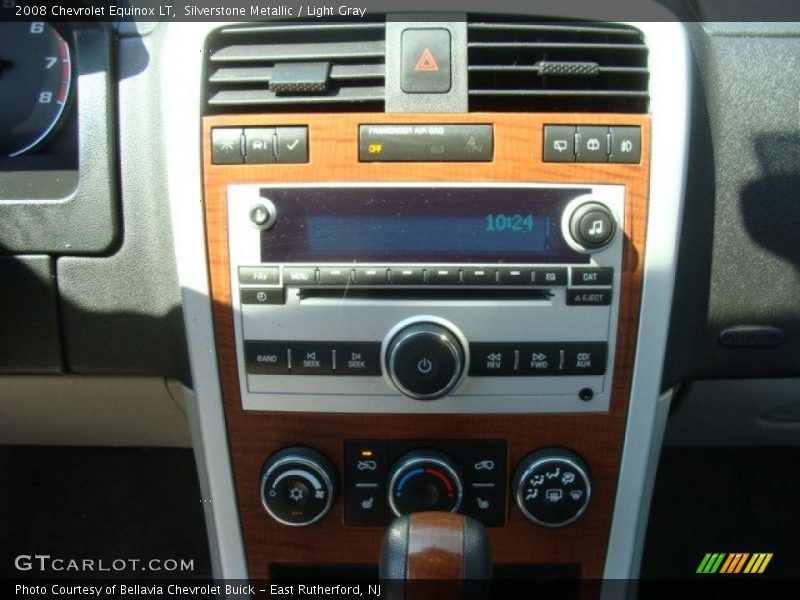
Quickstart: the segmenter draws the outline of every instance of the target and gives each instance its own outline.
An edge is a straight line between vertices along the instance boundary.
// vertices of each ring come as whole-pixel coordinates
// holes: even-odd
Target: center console
[[[396,517],[420,511],[459,512],[486,526],[496,567],[559,565],[587,579],[635,575],[654,448],[658,446],[663,405],[658,399],[681,204],[685,142],[685,97],[673,98],[668,68],[686,49],[681,27],[665,23],[637,28],[540,24],[388,21],[355,27],[366,39],[354,54],[336,45],[346,59],[385,54],[383,106],[375,107],[368,87],[342,91],[355,77],[376,77],[376,68],[288,59],[290,41],[317,40],[324,50],[329,29],[293,24],[291,37],[278,25],[207,28],[195,39],[209,56],[202,82],[175,94],[202,91],[208,103],[202,119],[202,205],[198,210],[184,204],[192,184],[170,189],[197,401],[194,428],[200,443],[201,482],[210,498],[208,518],[221,576],[266,578],[298,568],[375,566],[386,527]],[[617,104],[587,87],[559,105],[544,93],[536,109],[471,101],[485,93],[478,57],[489,36],[513,30],[546,36],[567,26],[593,36],[621,35],[648,54],[644,92],[625,93]],[[564,64],[535,64],[552,77],[576,77]],[[279,46],[246,45],[268,30]],[[313,105],[356,95],[359,104]],[[191,130],[177,122],[169,125],[169,139]],[[185,38],[176,37],[171,49],[188,57]],[[258,71],[278,48],[272,71]],[[596,95],[598,99],[580,109],[574,100]],[[298,43],[300,55],[317,52],[313,45]],[[168,166],[175,172],[189,167],[189,159]],[[586,60],[580,69],[603,74]],[[235,90],[237,76],[251,78]]]
[[[273,564],[374,563],[385,526],[396,516],[419,510],[459,511],[488,525],[496,562],[578,564],[584,577],[601,578],[618,474],[637,332],[646,223],[650,120],[646,115],[574,114],[356,114],[211,116],[204,121],[207,230],[217,343],[241,518],[251,575],[267,577]],[[393,161],[363,161],[360,135],[366,123],[390,131],[473,126],[492,147],[491,160],[419,162],[393,148]],[[639,153],[637,162],[569,163],[547,161],[547,142],[553,127],[603,132],[603,144],[613,143],[616,130],[635,131]],[[237,136],[246,150],[250,132],[286,128],[302,130],[307,162],[265,165],[221,162],[218,141]],[[343,543],[350,549],[345,558],[336,552]],[[371,143],[392,146],[392,136]]]

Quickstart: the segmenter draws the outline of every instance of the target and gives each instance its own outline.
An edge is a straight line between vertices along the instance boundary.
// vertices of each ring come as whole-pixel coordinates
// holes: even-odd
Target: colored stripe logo
[[[706,553],[698,567],[695,573],[704,574],[759,574],[764,573],[767,566],[773,557],[773,553]]]

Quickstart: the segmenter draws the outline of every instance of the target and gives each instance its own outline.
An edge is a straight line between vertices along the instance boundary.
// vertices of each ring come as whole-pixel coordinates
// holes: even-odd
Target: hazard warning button
[[[401,86],[403,91],[407,93],[447,93],[451,87],[451,45],[450,34],[447,29],[435,28],[415,28],[404,30],[402,36],[402,63]]]

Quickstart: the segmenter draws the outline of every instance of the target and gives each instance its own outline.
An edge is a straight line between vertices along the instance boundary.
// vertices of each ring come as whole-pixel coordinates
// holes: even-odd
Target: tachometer
[[[62,36],[51,26],[44,22],[0,22],[0,108],[0,156],[16,156],[31,150],[43,142],[56,128],[64,115],[70,91],[71,77],[71,62],[69,46]]]

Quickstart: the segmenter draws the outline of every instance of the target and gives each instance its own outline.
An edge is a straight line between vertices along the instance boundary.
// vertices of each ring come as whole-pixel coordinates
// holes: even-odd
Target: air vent
[[[207,112],[214,114],[251,111],[384,110],[385,22],[379,21],[358,23],[342,22],[310,23],[274,23],[222,28],[214,33],[208,43],[206,69]]]
[[[641,32],[631,27],[604,24],[548,22],[498,21],[476,17],[468,25],[469,87],[470,111],[520,111],[611,112],[643,113],[648,110],[648,90],[647,50]]]

